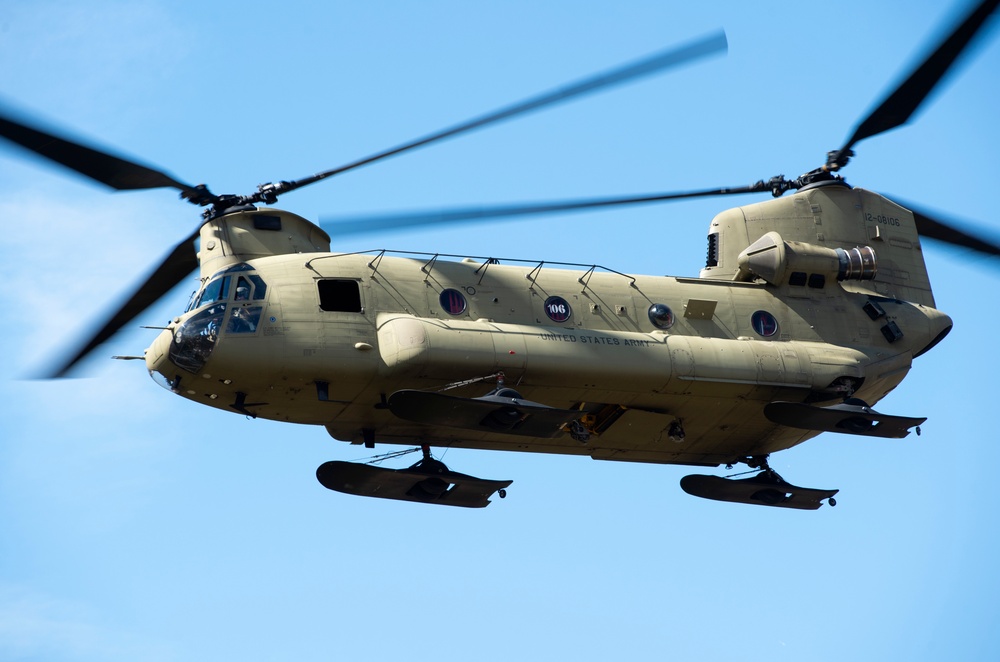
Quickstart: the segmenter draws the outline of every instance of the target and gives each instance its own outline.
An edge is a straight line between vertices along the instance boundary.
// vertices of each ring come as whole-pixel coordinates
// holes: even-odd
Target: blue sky
[[[263,422],[200,407],[156,387],[140,363],[108,361],[110,354],[140,354],[155,332],[130,327],[101,349],[78,380],[19,380],[71,343],[197,223],[197,212],[168,191],[116,193],[0,146],[0,305],[8,317],[0,332],[0,658],[11,660],[519,659],[880,660],[997,659],[998,528],[990,487],[1000,455],[994,426],[998,263],[928,241],[925,254],[939,307],[955,319],[955,329],[878,408],[889,413],[929,417],[921,436],[889,441],[825,435],[771,459],[793,484],[841,489],[837,507],[805,513],[710,502],[686,496],[677,484],[688,468],[596,462],[583,458],[452,450],[443,457],[456,471],[515,480],[508,498],[478,512],[335,495],[316,483],[313,470],[324,461],[361,459],[369,452],[330,439],[322,429]],[[281,206],[305,216],[740,185],[781,173],[794,176],[818,166],[967,3],[844,0],[766,8],[757,3],[437,2],[38,2],[6,6],[0,21],[0,101],[40,120],[219,192],[249,192],[260,182],[307,176],[639,56],[725,28],[729,54],[356,171],[283,197]],[[910,125],[859,144],[847,181],[966,220],[974,230],[1000,236],[995,210],[1000,43],[995,27]],[[704,236],[712,216],[751,197],[709,200],[465,228],[334,239],[336,251],[384,248],[599,264],[628,273],[696,275],[704,260]],[[184,308],[194,277],[136,321],[159,325]]]

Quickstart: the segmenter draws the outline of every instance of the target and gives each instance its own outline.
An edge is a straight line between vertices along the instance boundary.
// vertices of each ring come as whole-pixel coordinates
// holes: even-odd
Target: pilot
[[[256,329],[256,321],[247,309],[240,307],[235,307],[233,311],[226,329],[228,333],[253,333]],[[239,300],[239,292],[237,292],[237,300]]]

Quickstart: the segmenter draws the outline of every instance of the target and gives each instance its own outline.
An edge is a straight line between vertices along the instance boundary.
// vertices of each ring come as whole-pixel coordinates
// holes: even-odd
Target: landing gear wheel
[[[828,503],[831,507],[835,507],[837,504],[836,498],[831,497],[828,499]]]
[[[506,490],[502,488],[497,491],[498,496],[502,499],[506,498],[507,494]]]

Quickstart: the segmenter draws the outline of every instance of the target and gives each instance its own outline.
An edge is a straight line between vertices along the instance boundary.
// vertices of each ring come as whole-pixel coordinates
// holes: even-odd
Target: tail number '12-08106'
[[[888,217],[884,215],[878,215],[870,213],[866,213],[866,220],[869,222],[898,227],[901,225],[900,220],[894,217]]]

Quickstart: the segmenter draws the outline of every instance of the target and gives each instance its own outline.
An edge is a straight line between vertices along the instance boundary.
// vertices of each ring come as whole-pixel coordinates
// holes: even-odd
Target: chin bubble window
[[[778,322],[772,314],[766,311],[756,311],[751,318],[752,329],[759,335],[763,337],[772,337],[778,332]]]
[[[442,291],[439,298],[440,306],[449,314],[455,316],[463,314],[466,310],[467,306],[466,300],[463,294],[456,290],[448,288]]]
[[[673,314],[670,308],[664,304],[660,303],[653,303],[648,310],[648,316],[651,323],[658,329],[668,329],[673,326],[675,319]]]

